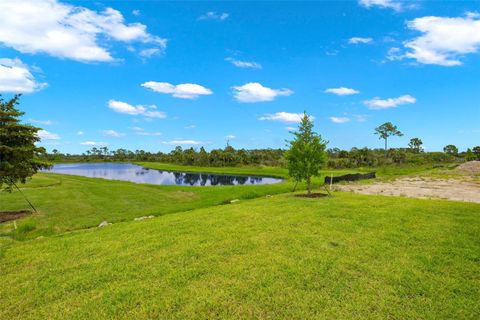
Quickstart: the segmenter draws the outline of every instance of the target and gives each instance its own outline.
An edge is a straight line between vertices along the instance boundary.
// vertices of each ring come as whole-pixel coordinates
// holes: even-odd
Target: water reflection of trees
[[[199,185],[204,186],[209,184],[213,186],[220,185],[233,185],[256,184],[261,183],[262,178],[258,177],[239,176],[221,175],[207,174],[187,173],[173,172],[175,184],[180,185],[191,185],[189,186]]]

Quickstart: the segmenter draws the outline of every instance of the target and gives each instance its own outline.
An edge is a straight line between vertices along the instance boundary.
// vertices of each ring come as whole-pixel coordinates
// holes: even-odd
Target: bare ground
[[[451,179],[439,179],[429,178],[411,177],[398,179],[391,182],[381,182],[365,185],[355,184],[337,185],[335,190],[353,192],[363,194],[370,194],[394,196],[401,196],[417,198],[438,199],[444,199],[448,200],[472,202],[480,203],[480,183],[474,181]]]

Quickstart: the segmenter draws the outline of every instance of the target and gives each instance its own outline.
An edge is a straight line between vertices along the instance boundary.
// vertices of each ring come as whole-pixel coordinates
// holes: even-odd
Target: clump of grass
[[[22,240],[26,239],[29,234],[30,233],[36,229],[37,227],[35,222],[30,220],[31,221],[26,221],[21,223],[15,222],[17,226],[12,235],[13,238],[18,240]]]

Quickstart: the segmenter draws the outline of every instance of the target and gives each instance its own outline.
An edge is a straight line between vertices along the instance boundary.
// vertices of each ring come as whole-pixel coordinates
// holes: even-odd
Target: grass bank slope
[[[92,229],[51,237],[21,242],[6,239],[0,259],[0,319],[152,319],[254,319],[350,319],[355,318],[388,319],[478,319],[480,294],[480,205],[464,203],[349,194],[337,194],[334,198],[308,199],[283,195],[202,209],[135,222],[115,224],[102,229]]]
[[[37,208],[39,213],[17,221],[18,230],[14,232],[12,222],[0,224],[0,235],[12,235],[19,239],[33,237],[98,226],[102,221],[117,222],[132,220],[136,217],[152,215],[156,216],[226,203],[233,199],[247,199],[292,191],[293,183],[289,181],[271,185],[236,186],[192,187],[166,186],[152,185],[67,175],[39,173],[28,183],[23,187],[23,192]],[[28,204],[17,190],[12,193],[0,192],[0,211],[12,211],[29,209]]]

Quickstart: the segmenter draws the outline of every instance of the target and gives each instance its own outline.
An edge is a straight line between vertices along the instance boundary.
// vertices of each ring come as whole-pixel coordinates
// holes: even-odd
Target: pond
[[[203,173],[174,172],[149,169],[137,165],[126,163],[74,163],[70,164],[56,164],[49,170],[42,171],[47,172],[82,176],[94,178],[100,178],[112,180],[119,180],[128,181],[136,183],[142,183],[160,185],[202,186],[244,185],[261,185],[278,183],[284,180],[279,178],[238,175],[231,175]]]

